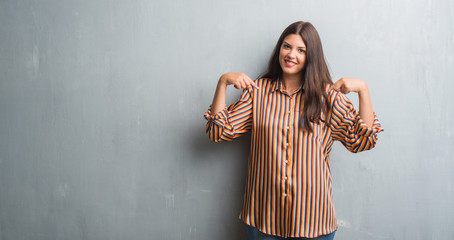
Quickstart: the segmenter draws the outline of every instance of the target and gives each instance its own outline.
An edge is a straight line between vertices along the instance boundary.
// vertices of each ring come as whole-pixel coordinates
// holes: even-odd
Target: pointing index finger
[[[328,92],[331,92],[334,88],[334,84],[330,86],[328,90]]]

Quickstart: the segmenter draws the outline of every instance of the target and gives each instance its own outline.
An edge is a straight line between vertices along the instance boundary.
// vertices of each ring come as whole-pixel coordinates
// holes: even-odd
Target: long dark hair
[[[268,64],[268,68],[265,74],[262,75],[263,78],[270,78],[274,81],[282,77],[282,69],[279,62],[280,49],[283,42],[286,37],[291,34],[299,34],[306,45],[306,58],[301,81],[304,83],[304,102],[301,117],[304,121],[304,127],[300,119],[300,126],[305,128],[308,132],[312,132],[312,127],[310,123],[320,123],[320,121],[325,122],[331,109],[328,97],[325,89],[328,84],[333,84],[329,70],[325,60],[320,38],[317,31],[311,23],[307,22],[299,21],[288,26],[281,35],[274,49]],[[321,114],[323,112],[326,119],[322,119]]]

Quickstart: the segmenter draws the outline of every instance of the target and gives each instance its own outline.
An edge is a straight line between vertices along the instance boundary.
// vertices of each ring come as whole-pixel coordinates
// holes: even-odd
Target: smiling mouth
[[[296,62],[295,62],[288,60],[283,60],[285,61],[285,65],[288,67],[292,67],[296,65]]]

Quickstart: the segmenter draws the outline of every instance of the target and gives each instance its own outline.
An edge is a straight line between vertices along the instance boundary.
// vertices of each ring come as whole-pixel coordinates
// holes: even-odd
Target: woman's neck
[[[303,83],[300,76],[283,76],[282,79],[283,84],[285,89],[289,91],[293,91],[299,89],[302,85]]]

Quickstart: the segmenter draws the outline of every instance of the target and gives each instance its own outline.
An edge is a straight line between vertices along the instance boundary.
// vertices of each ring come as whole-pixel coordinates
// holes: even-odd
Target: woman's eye
[[[283,47],[284,48],[286,49],[289,48],[289,45],[284,44]]]
[[[300,54],[301,53],[305,53],[305,50],[301,49],[299,49]]]

